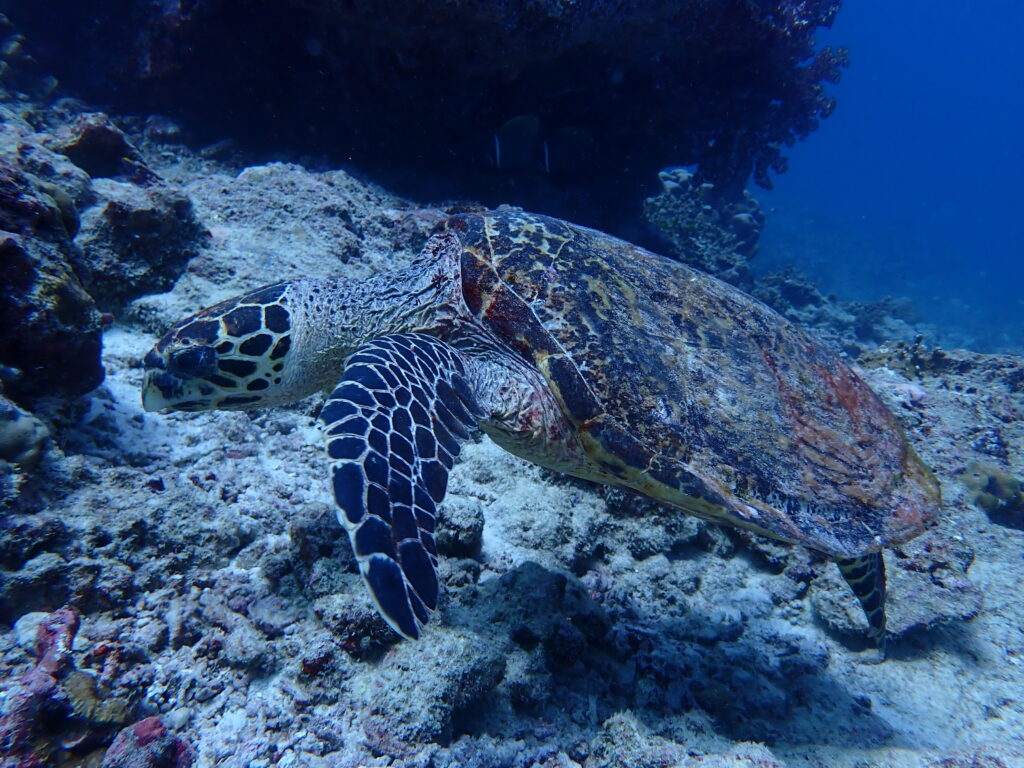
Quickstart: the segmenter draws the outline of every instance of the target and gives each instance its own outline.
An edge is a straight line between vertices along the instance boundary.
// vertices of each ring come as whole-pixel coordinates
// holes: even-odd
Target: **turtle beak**
[[[165,372],[151,369],[147,371],[142,388],[142,404],[145,411],[152,412],[164,410],[172,406],[175,401],[181,398],[181,385],[176,379]],[[177,390],[177,397],[174,396]]]
[[[172,407],[175,402],[182,398],[182,383],[169,373],[163,356],[155,348],[150,350],[143,360],[145,375],[141,392],[142,405],[145,411],[150,412],[160,411]]]

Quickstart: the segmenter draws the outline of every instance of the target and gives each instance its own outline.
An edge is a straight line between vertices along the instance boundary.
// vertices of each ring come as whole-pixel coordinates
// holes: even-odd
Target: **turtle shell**
[[[913,452],[894,416],[858,376],[824,345],[756,299],[715,278],[608,235],[544,216],[511,211],[455,216],[448,227],[460,237],[463,293],[469,310],[492,333],[543,374],[595,469],[578,473],[629,487],[698,515],[810,547],[836,558],[856,557],[911,538],[934,521],[940,506],[938,482]]]

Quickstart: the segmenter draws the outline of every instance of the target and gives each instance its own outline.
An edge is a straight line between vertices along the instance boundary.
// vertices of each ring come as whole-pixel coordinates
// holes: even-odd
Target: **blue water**
[[[926,319],[948,330],[965,331],[977,347],[1024,347],[1024,232],[1020,188],[1024,172],[1024,45],[1024,4],[1014,0],[992,0],[978,4],[946,0],[853,0],[844,4],[832,30],[820,36],[821,42],[849,46],[851,65],[831,92],[838,98],[838,110],[806,141],[791,149],[790,171],[777,178],[776,190],[757,194],[770,215],[755,268],[764,272],[791,263],[811,274],[818,283],[841,298],[872,299],[888,294],[912,297]]]

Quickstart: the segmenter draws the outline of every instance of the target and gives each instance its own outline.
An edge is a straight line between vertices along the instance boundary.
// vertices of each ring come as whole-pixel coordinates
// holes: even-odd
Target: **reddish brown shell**
[[[590,459],[617,482],[697,514],[814,548],[833,557],[854,557],[913,537],[933,521],[940,507],[938,484],[911,449],[894,417],[867,385],[825,346],[757,300],[723,282],[615,238],[551,218],[511,211],[456,216],[449,225],[462,242],[461,268],[465,301],[477,319],[542,373],[577,432]]]

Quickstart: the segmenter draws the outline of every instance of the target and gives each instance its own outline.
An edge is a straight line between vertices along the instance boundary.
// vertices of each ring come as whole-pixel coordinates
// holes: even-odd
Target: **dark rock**
[[[283,552],[276,552],[268,555],[262,560],[260,568],[262,575],[272,584],[277,585],[291,573],[293,569],[293,564],[290,554]]]
[[[501,681],[505,668],[504,656],[482,637],[438,626],[433,630],[429,643],[402,643],[373,671],[374,683],[369,688],[364,727],[370,744],[393,751],[410,742],[449,743],[453,734],[453,719],[456,714],[482,702]]]
[[[476,627],[482,633],[493,632],[494,626],[504,626],[509,629],[512,640],[521,646],[535,646],[541,640],[548,645],[552,658],[568,658],[569,654],[563,650],[581,639],[574,634],[578,631],[586,643],[599,643],[608,632],[610,621],[603,608],[591,598],[578,579],[545,569],[535,563],[527,562],[500,577],[466,589],[471,591],[458,608],[458,625]],[[567,624],[573,628],[571,632],[566,629]]]
[[[13,570],[20,568],[23,564],[43,551],[57,549],[67,543],[69,536],[67,527],[60,518],[48,513],[27,515],[4,515],[0,520],[0,567]]]
[[[515,650],[507,654],[507,661],[505,675],[499,690],[505,692],[514,708],[518,711],[532,712],[550,702],[553,692],[557,687],[550,669],[542,654],[529,653],[525,651]]]
[[[683,514],[640,494],[602,485],[599,491],[608,503],[609,510],[614,517],[609,522],[609,538],[619,546],[624,546],[635,559],[642,560],[653,555],[674,552],[680,553],[703,544],[707,536],[704,528],[713,527],[695,517]]]
[[[18,168],[30,176],[38,192],[50,197],[61,213],[68,234],[74,236],[79,209],[83,209],[93,203],[95,197],[92,188],[92,181],[88,174],[63,155],[44,146],[45,134],[36,133],[35,128],[12,111],[0,105],[0,156],[5,164]]]
[[[334,667],[336,656],[336,650],[329,642],[320,638],[306,645],[300,661],[300,668],[301,674],[307,677],[315,677]]]
[[[338,521],[336,512],[325,504],[317,507],[305,509],[297,514],[289,525],[290,554],[296,564],[304,566],[306,573],[313,563],[322,558],[333,558],[354,563],[354,557],[351,552],[346,531]]]
[[[294,602],[272,595],[266,595],[255,600],[247,607],[247,614],[257,628],[268,637],[273,638],[284,634],[285,630],[300,618],[300,613]]]
[[[0,326],[0,365],[12,369],[4,384],[6,394],[18,402],[32,401],[47,396],[74,397],[95,388],[103,379],[101,360],[101,318],[91,297],[85,292],[70,266],[76,255],[64,213],[53,197],[40,190],[38,180],[13,166],[0,164]]]
[[[94,187],[101,200],[83,214],[81,231],[76,240],[82,252],[78,271],[86,289],[103,309],[118,309],[132,299],[147,294],[168,291],[184,271],[190,259],[196,256],[208,237],[208,232],[196,218],[191,201],[176,189],[156,185],[142,188],[133,184],[110,180],[98,180]]]
[[[314,604],[314,612],[349,655],[360,657],[386,646],[396,643],[400,638],[387,624],[370,601],[361,577],[354,574],[345,574],[343,591],[319,597]]]
[[[90,579],[90,588],[81,592],[82,599],[74,604],[90,611],[108,610],[126,604],[136,592],[133,571],[122,563],[105,559],[101,561],[80,557],[71,561],[71,569],[86,572],[96,571],[96,579]]]
[[[591,744],[587,766],[614,766],[618,768],[647,768],[660,765],[686,766],[686,768],[784,768],[783,763],[772,755],[768,748],[760,744],[733,744],[725,754],[713,754],[691,747],[684,746],[654,733],[630,711],[615,713],[603,723],[600,731]],[[723,696],[728,699],[728,691]]]
[[[158,654],[167,647],[169,640],[169,627],[159,619],[154,618],[136,625],[136,637],[140,647],[150,654]]]
[[[71,597],[72,589],[66,562],[60,555],[52,552],[43,552],[26,561],[19,569],[9,572],[0,572],[0,620],[8,620],[11,616],[28,611],[51,610],[64,603]]]
[[[24,474],[20,471],[18,467],[0,458],[0,510],[5,510],[12,505],[17,499],[26,478]]]
[[[82,114],[71,124],[57,131],[48,144],[64,155],[94,178],[126,176],[138,181],[152,181],[156,176],[146,169],[138,150],[130,143],[124,133],[103,113]]]
[[[175,650],[186,646],[193,646],[203,638],[202,621],[194,604],[179,600],[173,600],[168,607],[164,619],[168,627],[170,647]]]
[[[101,318],[92,300],[68,267],[67,253],[62,253],[60,248],[33,238],[25,239],[0,231],[0,277],[4,285],[0,311],[0,325],[4,330],[0,340],[0,363],[17,372],[5,381],[5,392],[19,402],[30,402],[47,395],[73,397],[92,390],[102,382],[104,374],[100,359],[101,345]]]
[[[556,670],[571,667],[587,651],[587,640],[582,632],[566,619],[562,618],[552,627],[544,641],[544,647],[549,666]]]
[[[240,617],[236,617],[232,628],[224,639],[222,649],[222,657],[230,665],[259,672],[267,672],[273,668],[275,661],[269,645],[266,640],[253,626],[250,622]]]

